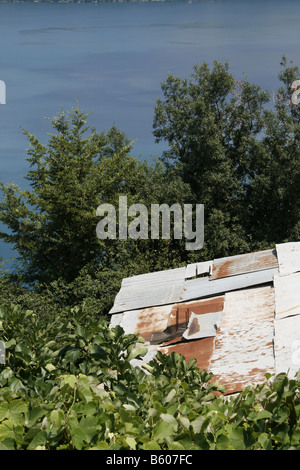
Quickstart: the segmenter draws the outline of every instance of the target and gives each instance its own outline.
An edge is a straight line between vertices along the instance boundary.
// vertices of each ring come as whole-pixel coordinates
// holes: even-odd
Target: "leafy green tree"
[[[77,107],[70,112],[63,112],[50,120],[53,130],[46,145],[42,145],[36,136],[24,130],[29,140],[28,159],[30,168],[26,176],[30,187],[24,190],[13,184],[6,185],[1,183],[3,198],[0,204],[0,220],[11,230],[7,233],[1,232],[0,237],[5,241],[13,244],[19,256],[20,267],[13,286],[5,275],[2,282],[9,286],[7,298],[13,298],[16,290],[29,308],[38,308],[31,302],[39,302],[38,297],[28,295],[23,286],[24,282],[35,288],[35,293],[42,294],[41,303],[77,304],[89,298],[91,310],[100,312],[108,309],[119,287],[122,278],[129,275],[173,267],[185,261],[186,255],[183,240],[155,240],[147,239],[118,239],[118,218],[117,219],[117,238],[101,240],[96,236],[96,229],[99,219],[95,211],[100,204],[109,203],[118,209],[119,195],[127,196],[128,207],[134,203],[141,203],[149,208],[151,203],[182,204],[188,196],[189,189],[178,176],[166,171],[160,161],[150,165],[130,155],[132,145],[124,133],[114,126],[106,132],[99,133],[87,125],[87,115]]]
[[[264,133],[261,139],[256,141],[250,149],[251,159],[251,165],[247,187],[247,217],[243,220],[247,233],[251,233],[252,238],[257,247],[264,243],[271,245],[284,241],[299,240],[300,236],[300,106],[292,103],[292,83],[300,77],[298,67],[288,62],[284,56],[281,63],[282,69],[279,75],[282,84],[274,98],[274,109],[264,111]]]
[[[107,132],[99,134],[94,131],[87,136],[86,115],[76,108],[69,116],[64,112],[50,121],[57,133],[50,134],[48,146],[43,146],[35,136],[24,130],[32,147],[28,150],[30,169],[26,177],[31,186],[31,190],[23,190],[12,184],[7,186],[0,184],[5,199],[1,204],[1,220],[11,229],[11,234],[1,234],[3,239],[15,245],[15,249],[21,256],[28,279],[49,280],[60,278],[70,281],[75,278],[81,268],[101,253],[95,231],[97,221],[95,210],[102,199],[107,200],[109,196],[123,189],[127,190],[123,177],[125,172],[130,173],[136,164],[129,156],[130,144],[127,138],[114,127]]]
[[[290,102],[292,81],[298,76],[298,67],[289,67],[284,58],[282,62],[283,70],[279,76],[284,86],[279,90],[277,103],[272,109],[270,93],[261,89],[258,85],[249,83],[245,75],[242,80],[235,80],[229,69],[229,63],[222,64],[216,61],[211,71],[207,63],[195,66],[192,74],[183,80],[170,74],[162,86],[163,98],[157,100],[153,124],[156,141],[166,140],[170,148],[163,154],[163,161],[181,175],[184,181],[190,184],[195,202],[205,204],[205,248],[200,255],[206,257],[227,256],[266,246],[299,236],[299,107],[287,106]]]

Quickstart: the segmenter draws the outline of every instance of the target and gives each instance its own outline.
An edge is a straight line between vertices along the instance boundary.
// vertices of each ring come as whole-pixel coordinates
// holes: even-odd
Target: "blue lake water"
[[[152,132],[153,111],[156,99],[161,96],[161,84],[169,72],[184,77],[190,74],[194,64],[206,61],[212,64],[214,60],[229,61],[232,73],[239,80],[245,72],[250,80],[273,92],[277,89],[281,58],[283,54],[300,66],[300,3],[296,0],[214,0],[182,1],[173,2],[60,4],[54,3],[0,3],[0,79],[6,83],[6,105],[0,105],[0,180],[6,183],[13,182],[25,188],[27,183],[23,178],[28,169],[26,158],[27,140],[22,133],[21,126],[38,136],[44,144],[47,140],[47,132],[51,131],[47,118],[57,115],[62,108],[69,109],[76,105],[76,98],[82,110],[92,113],[88,122],[100,131],[110,128],[114,123],[135,142],[133,154],[149,160],[162,152],[165,146],[155,144]],[[0,242],[0,256],[6,258],[13,252]]]

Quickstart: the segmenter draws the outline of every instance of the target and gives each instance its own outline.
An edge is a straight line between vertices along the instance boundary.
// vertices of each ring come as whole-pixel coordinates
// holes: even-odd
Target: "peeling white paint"
[[[278,244],[276,245],[277,257],[278,255],[279,271],[280,275],[283,276],[294,273],[300,271],[300,242],[289,242],[291,243]]]
[[[295,273],[284,276],[276,275],[274,277],[275,303],[275,315],[277,319],[300,314],[300,273]]]
[[[121,288],[117,295],[113,306],[109,313],[112,314],[132,310],[174,303],[180,300],[180,297],[183,291],[186,267],[169,270],[134,276],[123,279]]]
[[[187,331],[172,344],[162,343],[153,346],[146,340],[148,352],[142,361],[135,361],[134,365],[142,365],[155,357],[157,349],[166,353],[177,351],[190,358],[195,357],[203,364],[209,364],[207,370],[213,373],[216,380],[224,384],[231,393],[241,390],[248,384],[265,382],[265,373],[277,374],[285,371],[292,379],[300,368],[300,242],[276,245],[276,253],[272,250],[253,255],[237,257],[238,261],[235,267],[234,257],[228,258],[231,275],[215,279],[209,276],[190,279],[198,274],[209,273],[211,261],[191,264],[186,267],[124,279],[112,311],[110,327],[121,325],[126,333],[147,334],[151,339],[152,333],[165,331],[167,327],[179,321],[179,312],[173,308],[176,304],[188,309],[190,315]],[[199,312],[194,305],[211,302],[217,310],[223,308],[218,328],[215,336],[210,337],[212,321],[205,326],[205,317],[210,310]],[[199,319],[200,330],[190,329],[192,322]],[[238,274],[242,269],[252,270],[244,274]],[[274,262],[277,267],[265,268]],[[223,305],[219,305],[221,295]],[[255,267],[254,259],[259,261]]]
[[[187,279],[191,278],[196,277],[203,274],[209,274],[211,270],[213,262],[214,261],[207,261],[203,262],[195,263],[187,265],[186,269],[185,278]]]
[[[296,374],[300,368],[300,316],[298,315],[275,320],[275,340],[274,344],[275,354],[275,368],[276,374],[283,372],[287,373],[290,378],[294,379]]]
[[[211,359],[210,371],[222,381],[235,381],[248,383],[253,381],[257,383],[263,381],[266,372],[273,373],[274,369],[273,341],[274,335],[274,295],[272,287],[266,286],[233,292],[225,294],[225,302],[219,330],[215,342],[215,347]]]

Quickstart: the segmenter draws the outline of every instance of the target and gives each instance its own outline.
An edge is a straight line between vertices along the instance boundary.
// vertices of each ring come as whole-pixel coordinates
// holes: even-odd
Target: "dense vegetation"
[[[89,313],[82,308],[68,309],[55,321],[41,322],[33,311],[23,311],[16,306],[0,310],[1,337],[5,339],[7,348],[7,364],[1,367],[0,380],[0,449],[79,450],[91,449],[108,450],[221,450],[230,449],[243,450],[300,449],[300,377],[290,381],[284,373],[256,387],[249,387],[235,397],[224,397],[222,388],[213,382],[210,374],[198,370],[193,359],[187,365],[184,358],[177,353],[167,356],[161,354],[144,369],[131,365],[131,360],[141,358],[145,352],[145,348],[134,335],[125,335],[120,326],[110,330],[104,322],[91,320]]]
[[[270,94],[248,80],[236,81],[229,71],[229,65],[216,62],[211,70],[206,63],[195,67],[193,73],[185,80],[170,74],[162,85],[163,97],[157,101],[154,113],[154,137],[168,142],[169,150],[152,164],[134,158],[130,155],[132,144],[126,135],[114,126],[107,131],[99,132],[87,125],[88,115],[76,107],[69,112],[64,111],[50,120],[52,128],[47,145],[24,129],[29,141],[27,178],[30,189],[23,190],[15,185],[1,183],[0,220],[9,230],[0,233],[2,240],[12,244],[19,256],[16,271],[7,274],[4,264],[0,280],[0,339],[6,344],[7,362],[0,366],[0,442],[3,449],[185,449],[287,449],[300,447],[299,416],[299,376],[290,381],[284,374],[275,378],[267,376],[265,384],[248,388],[236,397],[229,399],[206,371],[199,371],[193,360],[187,365],[183,357],[176,354],[169,357],[160,355],[145,369],[132,367],[131,359],[144,356],[145,348],[134,335],[125,336],[121,328],[108,329],[106,316],[123,278],[135,274],[182,266],[189,262],[204,260],[272,247],[277,243],[299,239],[300,231],[300,110],[291,102],[292,84],[299,76],[299,69],[283,59],[279,77],[282,84],[272,103]],[[140,239],[100,239],[96,237],[97,207],[104,202],[117,206],[119,195],[127,195],[128,204],[205,204],[205,245],[200,251],[186,251],[184,240]]]

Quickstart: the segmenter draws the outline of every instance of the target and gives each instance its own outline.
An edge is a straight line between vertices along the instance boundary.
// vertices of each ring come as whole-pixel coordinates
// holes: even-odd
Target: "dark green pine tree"
[[[51,120],[52,127],[57,132],[50,134],[47,146],[42,145],[35,136],[24,130],[30,142],[27,159],[30,165],[30,170],[26,176],[31,188],[25,191],[12,184],[6,186],[1,182],[2,196],[0,220],[10,228],[10,234],[1,233],[1,238],[13,244],[23,263],[24,272],[28,280],[50,280],[60,278],[71,281],[85,265],[95,258],[101,260],[101,249],[100,242],[95,235],[95,228],[97,223],[96,208],[101,201],[105,201],[112,195],[124,188],[123,173],[130,173],[135,166],[135,162],[129,155],[131,145],[127,138],[114,126],[106,133],[89,132],[86,122],[87,115],[76,108],[70,113],[62,113]]]
[[[50,120],[53,130],[49,135],[48,145],[42,145],[37,137],[24,130],[30,142],[27,159],[31,167],[26,176],[31,188],[24,191],[14,184],[7,185],[0,183],[3,196],[0,206],[0,219],[10,230],[6,233],[1,231],[0,236],[4,241],[12,244],[19,255],[22,268],[22,279],[29,283],[45,283],[59,280],[67,284],[75,281],[80,285],[86,285],[82,275],[83,271],[89,277],[100,273],[104,280],[103,290],[111,277],[118,271],[118,278],[131,274],[168,268],[184,261],[187,255],[184,248],[184,242],[180,240],[151,240],[149,235],[149,240],[119,240],[117,226],[117,239],[100,240],[96,234],[96,227],[100,219],[96,215],[96,209],[100,204],[109,203],[118,209],[120,195],[127,196],[129,206],[134,203],[141,203],[150,208],[151,203],[165,204],[183,203],[189,194],[187,185],[171,172],[167,174],[161,163],[150,165],[130,155],[132,145],[124,133],[114,126],[106,132],[99,133],[87,126],[87,115],[77,107],[70,112],[62,112],[56,117]]]

